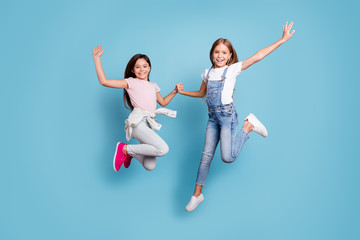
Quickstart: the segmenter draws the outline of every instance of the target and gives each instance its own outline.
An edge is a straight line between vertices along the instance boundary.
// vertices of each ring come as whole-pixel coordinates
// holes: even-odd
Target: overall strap
[[[228,69],[228,65],[224,70],[224,71],[221,78],[223,82],[225,80],[227,71]]]
[[[207,75],[206,76],[206,82],[208,82],[209,78],[209,74],[212,68],[212,66],[208,71]]]
[[[224,70],[223,74],[222,75],[221,80],[224,81],[226,77],[227,69],[228,71],[228,65]],[[206,83],[209,79],[209,76],[210,72],[212,69],[212,67],[211,67],[208,72],[206,76]]]

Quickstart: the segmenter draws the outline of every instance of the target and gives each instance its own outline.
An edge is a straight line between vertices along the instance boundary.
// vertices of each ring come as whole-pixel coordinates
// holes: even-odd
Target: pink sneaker
[[[120,142],[118,143],[117,144],[116,149],[113,161],[113,165],[114,169],[116,172],[119,171],[120,168],[123,163],[124,163],[126,155],[122,152],[122,150],[125,145],[125,144]]]
[[[125,158],[124,163],[124,167],[127,168],[130,166],[132,157],[130,155],[126,155]]]

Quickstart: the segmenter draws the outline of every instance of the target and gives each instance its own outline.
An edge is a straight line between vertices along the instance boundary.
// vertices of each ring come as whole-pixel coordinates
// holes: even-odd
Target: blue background
[[[355,1],[159,1],[137,1],[10,1],[2,3],[0,19],[1,33],[0,65],[1,69],[1,170],[0,239],[300,239],[360,239],[359,203],[360,197],[358,136],[360,132],[358,59],[359,51],[359,4]],[[262,61],[239,75],[234,98],[241,120],[251,111],[268,127],[269,137],[265,139],[253,133],[235,164],[224,164],[217,150],[204,191],[205,200],[194,212],[186,213],[184,209],[193,192],[197,170],[202,152],[207,116],[206,104],[200,100],[179,95],[167,106],[179,112],[176,119],[157,117],[164,126],[159,133],[170,146],[170,152],[159,160],[155,171],[147,172],[135,159],[129,169],[122,169],[117,173],[112,170],[112,158],[116,142],[125,140],[123,129],[128,112],[122,105],[122,90],[102,87],[98,82],[91,53],[93,48],[100,44],[106,49],[101,59],[107,77],[121,79],[128,61],[135,53],[145,53],[150,57],[153,66],[150,79],[159,85],[163,96],[167,95],[178,82],[183,82],[186,90],[198,90],[201,83],[200,75],[210,64],[208,55],[212,43],[221,36],[231,40],[241,61],[281,38],[283,23],[294,20],[295,33],[292,39]]]

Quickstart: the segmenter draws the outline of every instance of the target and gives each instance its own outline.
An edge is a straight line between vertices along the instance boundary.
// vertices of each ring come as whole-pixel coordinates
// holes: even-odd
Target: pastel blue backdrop
[[[360,133],[358,56],[359,52],[359,3],[355,1],[185,1],[10,1],[2,3],[1,25],[1,162],[0,239],[251,239],[317,239],[360,239],[360,215],[359,160],[358,137]],[[281,38],[283,23],[294,20],[295,33],[292,39],[262,61],[239,75],[234,100],[241,120],[251,111],[268,127],[269,137],[265,139],[253,133],[236,162],[232,164],[223,163],[217,150],[204,191],[205,200],[193,213],[183,211],[193,192],[197,169],[202,152],[207,116],[207,107],[201,100],[177,95],[168,107],[178,111],[177,119],[157,118],[164,125],[159,133],[171,147],[167,156],[158,159],[156,170],[148,172],[135,160],[129,169],[122,169],[117,173],[112,170],[112,159],[116,142],[125,140],[123,126],[129,112],[122,105],[122,90],[102,87],[98,82],[91,53],[93,48],[100,44],[106,49],[101,59],[107,77],[121,79],[129,58],[137,53],[145,53],[150,57],[153,66],[150,79],[159,85],[163,96],[167,95],[178,82],[183,82],[186,90],[198,90],[201,83],[200,75],[210,64],[208,55],[212,43],[221,36],[231,40],[241,61]]]

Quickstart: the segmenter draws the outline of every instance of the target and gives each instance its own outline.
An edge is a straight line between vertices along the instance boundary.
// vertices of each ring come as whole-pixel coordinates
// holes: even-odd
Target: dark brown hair
[[[220,38],[214,42],[210,51],[210,60],[212,64],[212,67],[215,67],[214,59],[213,58],[213,54],[214,50],[219,44],[223,44],[227,46],[231,54],[231,56],[228,62],[226,63],[228,66],[239,61],[238,60],[237,54],[233,46],[229,40],[228,39]]]
[[[150,71],[151,71],[151,64],[150,60],[146,55],[142,54],[136,54],[130,59],[126,67],[124,75],[124,78],[136,78],[136,76],[133,70],[137,60],[139,59],[143,59],[148,63],[150,67]],[[134,108],[132,104],[128,93],[127,93],[126,89],[124,89],[123,98],[124,104],[127,109],[133,110],[133,108]],[[148,81],[150,81],[149,79],[149,75],[148,77]],[[148,73],[150,74],[150,72]]]

